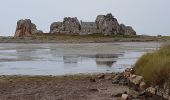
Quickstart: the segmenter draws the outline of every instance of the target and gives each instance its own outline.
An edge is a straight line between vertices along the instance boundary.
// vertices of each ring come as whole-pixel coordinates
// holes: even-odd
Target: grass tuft
[[[134,69],[136,74],[141,75],[143,76],[145,80],[148,85],[152,85],[165,86],[166,83],[168,85],[170,81],[170,45],[165,45],[167,46],[162,47],[158,50],[152,53],[148,53],[142,56],[136,63]]]

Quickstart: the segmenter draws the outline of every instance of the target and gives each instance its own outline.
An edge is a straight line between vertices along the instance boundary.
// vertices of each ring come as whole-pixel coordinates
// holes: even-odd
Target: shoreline
[[[170,40],[167,36],[167,38],[163,37],[151,36],[110,36],[94,35],[87,35],[83,36],[75,35],[60,35],[50,34],[52,35],[46,34],[42,34],[40,35],[35,35],[28,37],[19,38],[9,37],[0,37],[0,43],[105,43],[122,42],[165,42],[169,40]]]
[[[129,94],[128,99],[132,100],[138,97],[141,93],[129,87],[124,79],[123,80],[121,79],[119,80],[119,84],[113,84],[113,82],[117,81],[117,77],[122,77],[123,73],[104,73],[100,74],[86,75],[82,74],[80,75],[54,76],[0,76],[0,96],[2,100],[120,100],[123,93],[124,94]],[[160,100],[160,97],[152,95],[153,96],[145,97],[145,94],[144,97],[142,95],[139,100],[144,100],[148,98],[150,98],[146,100]]]

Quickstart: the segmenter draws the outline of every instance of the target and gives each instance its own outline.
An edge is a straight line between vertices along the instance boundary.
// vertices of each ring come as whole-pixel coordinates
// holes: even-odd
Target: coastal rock
[[[145,90],[148,92],[154,94],[156,94],[156,88],[150,87]]]
[[[73,18],[69,17],[65,17],[63,23],[63,27],[64,29],[62,30],[67,31],[74,34],[77,33],[78,34],[80,32],[81,28],[81,26],[77,18],[75,17]]]
[[[144,90],[148,87],[147,86],[145,82],[141,82],[139,85],[140,90]]]
[[[55,22],[51,24],[50,29],[50,33],[59,33],[61,31],[63,23],[61,22]]]
[[[136,33],[132,27],[130,26],[125,26],[124,24],[120,24],[120,28],[119,32],[125,35],[136,35]]]
[[[134,76],[132,75],[129,79],[131,80],[129,81],[136,85],[139,85],[140,83],[143,79],[143,77],[141,76],[136,75]]]
[[[106,15],[98,15],[96,19],[96,23],[98,30],[99,28],[100,33],[105,34],[103,35],[108,35],[115,34],[119,33],[120,27],[118,22],[116,18],[114,18],[114,15],[113,17],[111,13],[110,13]]]
[[[120,75],[117,75],[113,78],[112,83],[113,84],[127,85],[128,85],[128,81],[126,77],[125,78],[123,74],[118,74]]]
[[[54,33],[67,34],[79,34],[81,29],[81,26],[77,18],[75,17],[73,18],[69,17],[65,17],[63,22],[55,22],[51,24],[50,29],[50,33]]]
[[[128,99],[128,95],[126,94],[122,94],[121,99],[122,100],[127,100]]]
[[[110,12],[109,14],[105,15],[98,15],[96,19],[96,23],[97,27],[100,32],[101,33],[105,35],[117,34],[121,34],[120,33],[124,35],[136,35],[136,33],[134,29],[130,26],[125,26],[124,24],[120,24],[120,26],[116,18],[114,18]]]
[[[26,20],[19,20],[17,23],[17,25],[15,35],[14,37],[20,37],[29,36],[33,34],[38,32],[38,31],[35,24],[30,21],[32,20],[28,19],[24,19]]]
[[[120,34],[127,35],[136,35],[136,33],[132,27],[130,26],[126,26],[123,24],[119,24],[116,18],[114,18],[110,12],[109,14],[105,15],[98,15],[95,21],[96,22],[86,22],[80,21],[75,17],[65,17],[63,20],[63,22],[55,22],[51,24],[50,29],[50,33],[67,34],[77,34],[81,35],[96,34],[110,35],[114,34],[116,35],[122,33]]]

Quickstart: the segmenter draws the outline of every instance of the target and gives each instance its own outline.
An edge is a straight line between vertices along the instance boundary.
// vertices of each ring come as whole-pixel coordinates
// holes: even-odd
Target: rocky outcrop
[[[76,17],[74,18],[66,17],[65,19],[64,17],[63,25],[64,31],[67,31],[71,33],[79,33],[81,28],[81,26],[77,18]]]
[[[111,12],[110,14],[104,15],[98,15],[96,19],[96,21],[97,27],[100,32],[101,33],[105,35],[117,34],[121,34],[119,33],[126,35],[136,35],[136,33],[132,27],[130,26],[126,26],[123,24],[119,24],[116,18],[113,17],[115,16],[112,16]]]
[[[125,26],[124,24],[120,24],[120,28],[119,32],[125,35],[136,35],[136,33],[132,27],[130,26]]]
[[[114,34],[116,35],[120,33],[124,35],[136,35],[136,33],[134,29],[130,26],[126,26],[123,24],[119,24],[116,18],[113,18],[115,17],[110,13],[106,15],[98,15],[95,22],[82,22],[82,20],[80,24],[79,20],[75,17],[71,18],[72,17],[65,17],[63,20],[63,22],[55,22],[51,24],[50,29],[50,33],[65,34],[77,34],[81,35],[96,34],[110,35]],[[40,30],[37,30],[36,25],[33,23],[32,23],[30,19],[27,19],[23,20],[19,20],[17,23],[16,31],[15,33],[15,37],[21,37],[30,36],[35,33],[39,33],[37,34],[44,33]]]
[[[50,29],[50,33],[59,33],[62,29],[62,27],[63,23],[61,22],[55,22],[51,24]]]
[[[63,21],[64,22],[56,22],[52,23],[50,29],[50,33],[54,33],[69,34],[79,34],[81,29],[81,26],[77,18],[75,17],[73,18],[69,17],[65,17]]]
[[[38,30],[37,29],[35,24],[33,23],[32,23],[30,19],[26,19],[24,20],[19,20],[17,23],[17,25],[15,35],[14,37],[22,37],[29,36],[35,33],[42,33],[42,31]]]
[[[74,18],[69,17],[65,17],[63,22],[55,22],[51,24],[50,29],[50,33],[67,34],[77,34],[81,35],[96,34],[110,35],[114,34],[116,35],[120,33],[124,35],[136,35],[136,33],[132,27],[130,26],[126,26],[123,24],[119,24],[116,18],[114,18],[110,12],[109,14],[105,15],[98,15],[95,22],[83,22],[82,20],[80,24],[78,20],[75,16]]]
[[[101,15],[97,16],[96,20],[97,28],[99,29],[100,33],[104,33],[102,34],[107,35],[115,34],[119,33],[120,27],[118,22],[116,18],[114,18],[114,15],[113,17],[111,13],[110,13],[106,15]]]

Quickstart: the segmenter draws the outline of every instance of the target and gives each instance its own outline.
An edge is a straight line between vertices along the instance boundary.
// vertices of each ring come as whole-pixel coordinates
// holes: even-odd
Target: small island
[[[165,37],[159,36],[158,36],[137,35],[136,31],[130,26],[127,26],[123,24],[119,24],[119,23],[115,17],[110,13],[109,14],[103,15],[98,15],[95,21],[93,22],[85,22],[81,20],[80,21],[75,17],[65,17],[62,22],[54,22],[51,24],[49,33],[45,33],[41,30],[37,29],[36,25],[29,19],[19,20],[17,23],[16,30],[14,36],[15,37],[0,37],[0,43],[97,43],[116,42],[139,42],[158,41],[166,41],[170,39]]]

